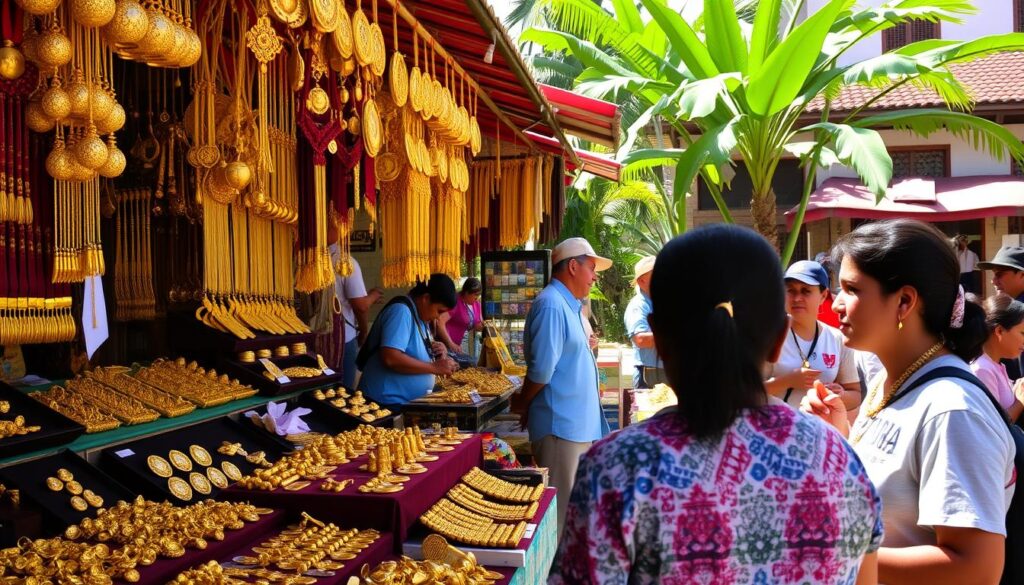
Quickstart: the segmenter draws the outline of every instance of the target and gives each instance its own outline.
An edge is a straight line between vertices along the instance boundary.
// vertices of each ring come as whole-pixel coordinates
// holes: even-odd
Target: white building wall
[[[945,22],[941,23],[941,35],[943,39],[962,40],[972,39],[987,35],[1013,32],[1013,0],[974,0],[974,4],[978,10],[976,14],[964,16],[962,25]],[[882,51],[882,34],[877,34],[858,43],[840,58],[840,65],[846,65],[879,55]],[[809,13],[815,12],[826,4],[829,0],[807,0]],[[883,3],[883,0],[858,0],[858,6],[877,6]]]

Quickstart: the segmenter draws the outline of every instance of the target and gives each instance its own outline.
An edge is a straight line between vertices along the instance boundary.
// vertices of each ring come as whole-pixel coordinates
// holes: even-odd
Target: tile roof
[[[1024,104],[1024,52],[1007,52],[993,55],[965,63],[951,65],[950,69],[956,78],[967,87],[977,106],[1000,104]],[[925,107],[940,107],[944,105],[937,93],[906,84],[888,94],[872,105],[871,110],[884,110]],[[832,104],[832,110],[836,112],[851,111],[878,93],[879,89],[858,85],[846,87]],[[817,99],[807,110],[814,112],[821,110],[821,100]]]

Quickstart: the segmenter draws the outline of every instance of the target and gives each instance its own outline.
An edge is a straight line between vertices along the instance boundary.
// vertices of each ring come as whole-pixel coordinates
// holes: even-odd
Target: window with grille
[[[889,153],[893,163],[893,180],[908,177],[924,177],[939,178],[948,176],[948,158],[949,152],[948,148],[932,149],[898,150]]]
[[[776,197],[776,202],[780,211],[786,211],[789,207],[799,204],[804,186],[804,176],[798,159],[783,159],[779,163],[772,181],[772,188]],[[750,207],[752,192],[752,184],[750,176],[743,161],[737,161],[735,167],[735,175],[730,183],[730,187],[722,191],[723,197],[729,209],[745,209]],[[698,179],[698,210],[718,210],[711,193],[703,180]]]
[[[809,259],[808,242],[806,224],[801,226],[800,233],[795,246],[791,262],[795,262],[801,260]],[[778,247],[780,250],[784,249],[790,233],[786,228],[785,224],[778,225],[777,237]]]
[[[1024,0],[1013,0],[1014,32],[1024,32]]]
[[[887,52],[917,41],[941,38],[940,31],[940,26],[938,22],[933,23],[923,20],[916,20],[898,25],[883,31],[883,51]],[[1014,0],[1018,3],[1022,0]]]

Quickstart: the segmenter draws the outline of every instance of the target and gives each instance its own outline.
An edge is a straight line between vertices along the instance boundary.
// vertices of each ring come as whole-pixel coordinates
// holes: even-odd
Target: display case
[[[481,254],[481,265],[483,291],[481,297],[483,318],[495,324],[504,339],[515,362],[522,363],[524,359],[523,349],[525,320],[533,301],[549,281],[551,271],[550,250],[537,251],[493,252]]]
[[[23,416],[25,427],[40,426],[39,430],[25,434],[16,434],[0,439],[0,459],[12,457],[35,451],[69,443],[73,441],[85,432],[85,427],[66,417],[20,391],[0,381],[0,401],[7,403],[7,411],[0,414],[0,421],[13,421],[19,416]]]
[[[222,489],[242,475],[251,473],[258,466],[241,453],[264,452],[267,460],[274,461],[287,449],[284,445],[267,437],[248,430],[243,425],[223,416],[196,426],[181,428],[129,443],[113,446],[103,450],[100,459],[100,466],[127,486],[153,500],[160,501],[166,499],[179,505],[186,505],[217,495]],[[220,451],[225,444],[242,447],[233,454]]]
[[[131,501],[136,495],[115,479],[93,466],[73,452],[65,449],[49,456],[27,461],[0,469],[0,481],[9,488],[19,490],[23,504],[37,508],[42,514],[42,533],[48,535],[59,534],[68,525],[80,522],[83,518],[94,516],[98,508],[114,505],[120,500]]]

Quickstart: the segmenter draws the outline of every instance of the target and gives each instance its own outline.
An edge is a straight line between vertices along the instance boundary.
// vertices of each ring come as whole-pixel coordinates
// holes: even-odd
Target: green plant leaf
[[[878,132],[868,128],[828,122],[823,122],[802,128],[800,132],[821,130],[830,135],[836,156],[840,162],[854,169],[866,187],[880,200],[884,197],[892,174],[892,162],[884,142]]]
[[[620,61],[597,48],[594,44],[564,32],[547,29],[532,28],[524,31],[520,36],[520,42],[534,42],[549,51],[565,51],[571,53],[586,67],[594,68],[608,74],[631,75],[635,74]]]
[[[777,44],[779,35],[779,28],[782,10],[782,0],[762,0],[757,7],[750,44],[750,48],[747,69],[748,73],[752,75],[759,71],[766,57],[770,54]]]
[[[644,25],[639,11],[634,0],[611,0],[616,18],[624,27],[629,33],[642,33],[644,29]]]
[[[784,109],[796,98],[812,70],[821,50],[825,38],[836,17],[852,0],[832,0],[802,23],[772,51],[758,71],[752,75],[746,91],[746,98],[752,113],[759,116],[769,116]]]
[[[835,152],[830,148],[826,146],[819,146],[816,142],[810,141],[800,142],[788,143],[783,147],[786,151],[800,159],[802,165],[809,164],[815,147],[818,147],[818,153],[814,158],[813,162],[818,166],[827,168],[834,164],[842,164]]]
[[[983,150],[998,161],[1005,160],[1007,154],[1024,167],[1024,143],[1009,130],[998,123],[966,113],[939,109],[914,109],[889,112],[863,118],[852,124],[860,128],[891,127],[896,130],[906,130],[926,138],[937,131],[944,130],[961,139],[969,142],[974,150]]]
[[[688,84],[684,87],[679,102],[681,120],[694,120],[706,117],[715,111],[719,99],[723,101],[730,100],[730,93],[736,89],[741,83],[740,73],[732,72],[720,74],[708,79],[699,80]]]
[[[669,40],[669,44],[695,78],[705,78],[717,75],[719,71],[706,46],[680,14],[674,11],[662,0],[641,0],[643,4],[655,21],[659,24]]]
[[[704,5],[705,40],[710,53],[720,71],[745,73],[747,69],[747,52],[746,43],[741,32],[733,1],[713,0],[705,0]]]

